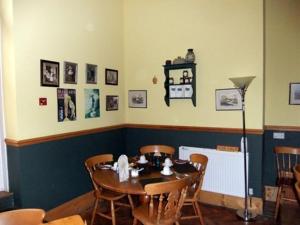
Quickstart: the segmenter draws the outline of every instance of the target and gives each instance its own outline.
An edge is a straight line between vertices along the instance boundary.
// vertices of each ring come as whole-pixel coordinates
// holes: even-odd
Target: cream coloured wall
[[[87,129],[95,128],[123,123],[124,119],[124,94],[123,49],[123,29],[122,25],[123,13],[123,2],[118,0],[47,0],[43,1],[37,0],[13,0],[13,39],[9,36],[5,37],[11,42],[14,56],[14,65],[10,66],[15,70],[10,73],[3,73],[6,78],[11,74],[15,75],[15,80],[10,79],[14,85],[16,100],[12,111],[16,114],[15,118],[7,118],[7,130],[14,130],[14,132],[8,132],[7,137],[18,140]],[[40,87],[40,59],[46,59],[60,62],[60,88],[76,88],[77,120],[70,122],[57,122],[57,106],[56,87]],[[100,118],[84,119],[84,88],[100,88]],[[63,61],[78,62],[78,85],[73,85],[63,83]],[[98,64],[98,85],[85,84],[85,63]],[[104,85],[105,81],[104,75],[106,67],[119,70],[119,86]],[[107,112],[105,108],[105,96],[111,94],[120,96],[119,110]],[[46,97],[49,105],[42,107],[38,105],[38,97]],[[7,105],[11,98],[6,92],[5,100]],[[9,84],[8,78],[5,82],[5,89]],[[10,108],[6,107],[6,114],[10,112]],[[13,124],[16,118],[17,124]],[[15,125],[15,129],[10,128]]]
[[[126,81],[126,90],[144,89],[148,91],[148,109],[126,108],[126,123],[179,125],[192,126],[224,127],[241,128],[241,111],[215,111],[215,89],[233,87],[228,77],[251,76],[257,76],[247,91],[246,104],[247,128],[256,128],[261,129],[263,125],[263,0],[229,0],[225,1],[189,0],[185,1],[175,0],[166,0],[162,1],[156,0],[149,1],[145,0],[125,0],[124,9],[124,53]],[[164,80],[163,65],[166,59],[173,59],[179,56],[185,56],[187,48],[193,48],[196,55],[197,71],[197,107],[193,107],[190,100],[171,100],[170,107],[165,106],[164,98],[165,92],[163,84]],[[154,75],[158,78],[158,85],[152,85],[152,79]]]
[[[289,83],[294,82],[300,82],[300,1],[296,0],[288,0],[284,1],[276,0],[266,0],[266,69],[265,92],[265,125],[290,126],[300,126],[300,105],[289,105]]]

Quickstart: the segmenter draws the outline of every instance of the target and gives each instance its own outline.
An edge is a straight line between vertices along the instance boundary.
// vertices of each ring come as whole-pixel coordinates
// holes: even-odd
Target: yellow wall
[[[241,111],[215,111],[215,89],[232,87],[232,83],[228,79],[229,77],[250,76],[257,76],[247,91],[246,102],[247,128],[262,128],[263,122],[263,0],[228,0],[224,1],[210,0],[188,0],[184,1],[178,0],[125,0],[124,34],[126,90],[144,89],[148,91],[148,109],[126,108],[126,122],[130,123],[198,126],[221,127],[241,127]],[[165,106],[164,98],[165,92],[163,84],[164,80],[163,65],[166,59],[173,59],[179,56],[185,56],[187,48],[193,48],[196,55],[197,71],[197,107],[193,107],[191,100],[171,100],[170,107]],[[152,78],[155,74],[158,78],[158,85],[152,85]]]
[[[13,37],[5,35],[4,39],[12,43],[10,51],[13,50],[14,60],[14,65],[10,65],[12,72],[4,71],[5,89],[14,88],[13,95],[9,95],[10,90],[6,90],[5,95],[7,122],[8,138],[12,138],[17,140],[100,127],[123,123],[124,119],[124,103],[123,42],[123,2],[118,0],[42,0],[13,0]],[[40,87],[40,59],[46,59],[60,62],[60,88],[75,88],[77,92],[77,121],[57,123],[57,104],[56,87]],[[101,114],[100,118],[90,119],[84,119],[84,88],[100,88],[100,96]],[[78,85],[73,85],[63,83],[63,61],[78,62]],[[85,63],[98,64],[98,85],[85,85]],[[105,81],[104,76],[105,68],[119,69],[119,86],[104,85]],[[105,98],[107,94],[120,95],[120,110],[107,112],[105,108]],[[48,106],[40,107],[37,102],[39,97],[48,97]],[[11,107],[7,107],[16,95],[16,99]],[[9,113],[15,113],[16,117],[10,118]],[[11,128],[17,120],[16,128]],[[14,80],[8,76],[16,76]]]
[[[283,1],[279,0],[266,0],[266,69],[265,92],[265,125],[292,126],[300,126],[300,105],[289,105],[289,83],[294,82],[300,82],[300,1],[296,0],[287,0]]]
[[[11,7],[5,8],[5,13],[9,12],[12,23],[8,23],[9,31],[3,38],[8,47],[4,49],[4,76],[7,138],[19,140],[124,123],[160,124],[194,126],[225,127],[241,127],[241,111],[216,112],[215,107],[215,89],[233,87],[228,77],[249,76],[256,76],[247,93],[247,128],[262,128],[263,112],[263,4],[261,0],[228,0],[224,1],[190,0],[185,1],[177,0],[123,0],[43,0],[2,0],[9,3]],[[197,107],[193,107],[190,100],[178,101],[171,101],[171,106],[167,107],[163,99],[165,92],[163,85],[164,80],[163,67],[165,60],[185,55],[188,48],[193,48],[196,55],[197,71]],[[40,87],[40,59],[59,61],[61,69],[60,88],[77,88],[77,121],[57,123],[57,110],[56,87]],[[84,119],[84,88],[100,88],[101,117],[96,119]],[[148,89],[148,109],[128,108],[127,92],[132,89]],[[77,62],[79,66],[78,85],[63,84],[63,61]],[[98,64],[98,85],[85,84],[85,63]],[[104,86],[104,71],[106,67],[119,70],[119,86]],[[120,95],[119,111],[105,112],[105,96],[109,94]],[[48,97],[48,106],[43,107],[38,106],[38,97]],[[152,81],[154,74],[158,79],[158,84],[153,86]]]

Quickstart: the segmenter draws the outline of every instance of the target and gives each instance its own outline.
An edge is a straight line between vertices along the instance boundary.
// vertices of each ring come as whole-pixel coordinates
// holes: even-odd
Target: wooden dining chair
[[[158,153],[162,154],[164,156],[172,158],[175,152],[175,148],[171,146],[163,145],[148,145],[146,146],[142,146],[140,149],[140,154],[148,156],[153,154]]]
[[[294,171],[294,175],[296,179],[297,182],[300,182],[300,164],[296,164],[298,165],[295,165],[293,169]]]
[[[191,154],[190,157],[190,161],[198,171],[198,174],[192,184],[189,188],[187,192],[187,196],[184,203],[184,206],[192,206],[194,211],[194,215],[187,216],[183,216],[182,215],[181,220],[198,218],[200,222],[201,225],[204,225],[204,222],[199,203],[200,194],[204,177],[208,161],[208,160],[207,156],[200,154]]]
[[[97,167],[113,161],[113,155],[111,154],[101,154],[103,155],[98,155],[88,158],[85,162],[85,166],[88,171],[94,188],[94,192],[95,200],[91,221],[91,225],[93,225],[95,217],[96,214],[107,219],[108,219],[112,220],[112,224],[114,225],[116,224],[115,209],[115,205],[128,207],[133,208],[133,202],[131,196],[126,194],[118,193],[108,190],[105,189],[96,184],[96,183],[93,178],[93,174]],[[98,209],[100,200],[105,200],[109,202],[110,202],[110,216],[109,214],[105,214],[96,209]],[[123,203],[118,201],[120,200],[128,195],[129,204]]]
[[[292,147],[280,146],[274,147],[274,151],[276,159],[277,179],[276,183],[278,187],[278,191],[276,201],[276,205],[274,217],[276,220],[278,215],[281,199],[287,200],[294,201],[296,200],[290,197],[291,196],[286,196],[287,191],[290,190],[289,194],[290,192],[291,194],[295,181],[295,179],[293,173],[293,167],[298,163],[300,156],[300,148]]]
[[[54,220],[47,223],[41,223],[38,225],[86,225],[86,222],[84,222],[80,215],[72,215],[74,216],[70,216]]]
[[[300,181],[298,181],[295,183],[295,187],[297,194],[299,202],[300,202]]]
[[[27,208],[29,209],[21,209],[8,211],[0,213],[0,225],[36,225],[41,224],[45,215],[45,211],[41,209],[31,209]]]
[[[133,214],[134,218],[133,225],[137,225],[138,221],[145,225],[170,225],[175,223],[179,225],[179,221],[181,214],[181,210],[186,194],[188,183],[187,177],[183,179],[170,181],[150,184],[145,185],[145,193],[149,196],[150,200],[148,204],[144,204],[138,207],[133,210]]]

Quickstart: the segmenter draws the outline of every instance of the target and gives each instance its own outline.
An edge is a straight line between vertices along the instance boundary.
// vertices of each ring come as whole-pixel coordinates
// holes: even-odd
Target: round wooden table
[[[127,194],[136,195],[140,195],[140,200],[142,204],[148,201],[148,199],[142,183],[145,185],[145,181],[149,183],[156,183],[151,181],[152,179],[156,179],[156,182],[162,182],[189,177],[192,179],[199,173],[195,171],[188,173],[178,173],[173,170],[173,174],[168,176],[162,175],[159,171],[152,169],[148,170],[148,172],[140,172],[140,175],[137,177],[132,177],[130,175],[127,181],[120,182],[118,173],[110,169],[99,169],[94,172],[93,177],[94,181],[103,188],[117,192]]]

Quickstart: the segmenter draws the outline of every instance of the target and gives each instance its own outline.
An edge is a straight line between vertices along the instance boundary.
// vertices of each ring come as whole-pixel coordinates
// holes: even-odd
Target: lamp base
[[[238,217],[239,217],[243,220],[247,222],[252,221],[254,221],[257,216],[257,214],[253,212],[251,212],[248,210],[243,209],[239,209],[236,213]]]

